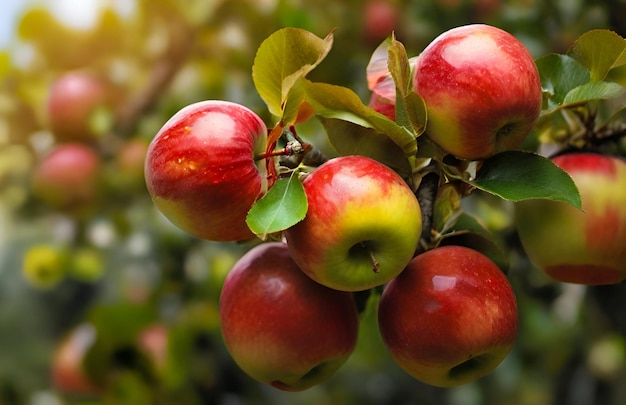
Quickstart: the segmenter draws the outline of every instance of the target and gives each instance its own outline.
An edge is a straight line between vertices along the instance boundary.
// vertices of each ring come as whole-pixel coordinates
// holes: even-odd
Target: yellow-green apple
[[[378,161],[362,156],[336,157],[324,163],[308,175],[303,182],[308,201],[308,212],[303,220],[285,231],[285,236],[293,259],[308,276],[327,287],[347,291],[360,291],[384,284],[399,274],[414,256],[421,234],[422,220],[419,202],[409,186],[398,174]]]
[[[518,318],[515,294],[505,274],[488,258],[475,250],[460,246],[449,245],[434,248],[416,256],[402,273],[384,288],[379,305],[379,327],[383,341],[394,359],[405,371],[418,380],[434,386],[446,387],[462,385],[480,378],[492,372],[510,352],[517,338]]]
[[[238,260],[226,278],[220,297],[220,320],[223,338],[229,352],[241,369],[253,378],[281,390],[292,391],[301,391],[328,380],[347,360],[355,348],[358,333],[359,317],[352,293],[329,289],[308,278],[297,266],[290,256],[287,246],[281,242],[269,242],[258,245],[250,250]]]
[[[145,163],[145,179],[148,190],[156,206],[171,222],[190,234],[203,239],[218,241],[236,241],[254,238],[245,221],[248,211],[265,190],[265,176],[256,164],[255,156],[265,150],[267,131],[265,124],[253,111],[239,104],[221,100],[207,100],[188,105],[180,110],[163,125],[149,145]]]
[[[111,114],[115,104],[116,96],[112,85],[102,78],[91,72],[77,70],[68,72],[56,79],[50,86],[46,107],[48,121],[50,128],[57,140],[64,142],[89,140],[98,135],[97,118],[98,113]]]
[[[59,344],[54,353],[51,363],[51,377],[53,386],[61,392],[75,394],[94,394],[102,389],[87,372],[84,364],[84,360],[87,353],[94,344],[96,339],[96,331],[92,324],[84,323],[77,326],[68,333]]]
[[[56,146],[51,152],[44,156],[34,169],[32,180],[32,194],[53,208],[79,214],[84,214],[92,209],[99,195],[101,185],[100,180],[102,169],[101,157],[92,149],[84,144],[76,143],[67,143]]]
[[[565,282],[592,285],[619,283],[626,278],[626,162],[620,158],[590,153],[580,152],[558,156],[552,159],[554,163],[567,172],[576,184],[582,200],[582,211],[564,203],[547,200],[530,200],[516,203],[516,221],[519,237],[528,256],[533,263],[554,279]]]
[[[528,49],[514,36],[498,28],[482,24],[472,24],[451,29],[438,36],[425,48],[418,58],[415,76],[415,89],[425,101],[428,111],[427,134],[446,151],[459,158],[477,160],[486,158],[496,153],[516,148],[527,136],[533,127],[540,113],[542,101],[542,92],[538,70]]]

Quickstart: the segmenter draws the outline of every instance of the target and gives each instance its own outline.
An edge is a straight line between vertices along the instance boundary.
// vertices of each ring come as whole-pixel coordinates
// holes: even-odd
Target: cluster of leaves
[[[257,91],[277,121],[270,133],[266,161],[272,187],[249,213],[248,224],[255,233],[263,237],[281,232],[304,218],[307,208],[305,195],[298,174],[313,169],[305,164],[276,173],[273,151],[285,134],[295,135],[297,124],[314,115],[322,123],[329,141],[339,155],[363,155],[378,160],[398,172],[413,189],[423,205],[432,205],[435,209],[427,211],[425,221],[439,237],[434,241],[426,241],[426,248],[451,237],[463,237],[464,243],[479,246],[500,264],[505,262],[503,254],[493,254],[496,250],[488,231],[469,215],[461,210],[460,199],[477,189],[513,202],[531,199],[547,199],[564,202],[581,209],[580,196],[571,178],[541,153],[529,149],[503,152],[482,161],[469,162],[452,158],[430,141],[425,131],[428,118],[428,110],[420,95],[413,90],[413,68],[416,57],[409,58],[404,45],[394,37],[389,38],[374,51],[367,68],[369,90],[395,100],[395,121],[376,111],[363,102],[356,93],[347,87],[309,80],[307,76],[329,53],[333,44],[333,32],[322,39],[303,29],[284,28],[270,35],[258,49],[252,72]],[[552,134],[564,132],[573,140],[571,122],[566,126],[554,121],[557,115],[595,116],[599,100],[615,99],[624,94],[623,72],[626,61],[623,38],[608,30],[595,30],[582,35],[565,54],[553,54],[537,59],[544,94],[544,106],[533,137],[538,133],[548,131]],[[419,191],[429,173],[437,174],[436,192],[425,195]],[[618,107],[601,128],[618,119],[623,107]],[[595,127],[589,132],[589,122],[582,120],[587,135],[600,133]],[[539,143],[547,143],[543,134]]]

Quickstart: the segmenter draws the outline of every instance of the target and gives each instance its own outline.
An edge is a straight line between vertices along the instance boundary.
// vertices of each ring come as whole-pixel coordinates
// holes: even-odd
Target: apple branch
[[[439,188],[440,175],[436,172],[430,172],[422,177],[419,187],[415,193],[421,208],[422,216],[422,233],[420,239],[420,244],[419,249],[423,251],[427,250],[432,243],[432,228],[434,209],[434,204]]]

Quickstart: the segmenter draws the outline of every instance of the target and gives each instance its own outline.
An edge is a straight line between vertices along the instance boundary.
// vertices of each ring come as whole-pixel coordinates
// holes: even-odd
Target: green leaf
[[[405,48],[403,44],[394,38],[392,38],[388,51],[388,69],[394,81],[397,92],[404,98],[413,88],[413,82],[411,72],[411,68],[408,56]]]
[[[396,122],[404,127],[412,129],[416,137],[420,135],[424,132],[426,126],[427,112],[425,103],[419,94],[413,91],[413,74],[412,67],[416,62],[416,58],[409,59],[405,49],[402,43],[392,38],[388,53],[388,68],[395,84],[396,92],[396,104],[395,108]]]
[[[412,181],[412,170],[407,159],[405,159],[403,151],[391,139],[371,128],[364,127],[345,120],[330,118],[319,117],[320,121],[324,126],[330,142],[337,152],[341,155],[359,155],[369,157],[378,161],[388,166],[395,171],[408,182]]]
[[[520,201],[530,199],[546,199],[565,202],[581,210],[581,199],[576,186],[570,176],[547,158],[530,152],[516,151],[509,151],[497,154],[484,161],[482,167],[478,170],[476,179],[470,183],[481,190],[511,201]]]
[[[254,204],[247,217],[246,221],[251,230],[257,235],[264,239],[269,234],[284,230],[294,225],[300,221],[305,217],[308,207],[306,195],[302,184],[298,178],[297,172],[294,171],[289,178],[279,179],[265,195]]]
[[[590,82],[577,87],[568,92],[563,101],[564,105],[584,102],[593,100],[606,99],[610,99],[620,97],[626,93],[626,88],[616,83],[600,81],[596,81],[594,82]]]
[[[307,101],[314,109],[319,117],[342,120],[347,121],[365,128],[370,128],[387,137],[402,150],[411,168],[415,167],[415,157],[417,150],[417,142],[415,137],[410,131],[369,107],[364,105],[356,93],[345,87],[323,83],[319,83],[302,80],[305,87]]]
[[[541,84],[547,104],[544,108],[553,109],[558,107],[563,104],[566,96],[570,91],[590,81],[589,71],[576,60],[566,55],[550,54],[536,60],[536,64],[540,74]]]
[[[604,80],[611,69],[626,64],[626,40],[614,32],[604,29],[597,29],[588,31],[579,37],[568,51],[568,55],[577,60],[591,72],[591,81],[599,81]]]
[[[468,247],[480,252],[489,258],[504,271],[508,270],[510,264],[508,258],[506,251],[503,246],[501,241],[490,231],[484,226],[473,216],[463,211],[458,217],[453,227],[454,231],[447,234],[442,238],[440,245],[456,245]]]
[[[275,115],[281,117],[284,103],[292,87],[300,78],[304,77],[324,59],[332,47],[333,40],[332,31],[323,40],[308,31],[297,28],[284,28],[275,32],[262,42],[256,54],[252,70],[252,78],[257,91],[267,105],[270,112]]]

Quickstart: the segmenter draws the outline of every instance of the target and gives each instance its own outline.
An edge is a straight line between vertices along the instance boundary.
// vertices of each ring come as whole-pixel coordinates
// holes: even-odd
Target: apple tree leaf
[[[626,40],[613,31],[602,29],[597,29],[588,31],[579,37],[568,51],[567,54],[578,61],[590,71],[590,76],[592,81],[600,81],[604,80],[611,69],[621,66],[626,65]]]
[[[322,39],[303,29],[288,27],[276,31],[263,41],[257,50],[252,69],[252,78],[257,91],[266,104],[270,112],[275,116],[282,117],[283,107],[293,85],[301,78],[305,76],[317,66],[327,55],[332,47],[333,39],[332,32]]]
[[[501,269],[506,272],[509,267],[509,262],[507,254],[501,241],[477,219],[473,216],[465,212],[461,212],[457,218],[452,231],[444,235],[439,245],[456,245],[468,247],[480,252],[491,259]]]
[[[358,95],[348,88],[341,86],[324,83],[314,82],[303,79],[307,101],[316,112],[317,116],[322,118],[343,120],[365,128],[369,128],[382,135],[387,137],[400,148],[411,168],[415,168],[415,157],[417,150],[417,142],[415,137],[410,131],[391,120],[384,115],[363,104]],[[337,140],[337,137],[351,135],[342,133],[329,133],[329,137]]]
[[[403,44],[393,38],[389,47],[388,68],[395,84],[396,92],[396,105],[395,110],[396,118],[396,122],[405,127],[412,129],[416,137],[420,135],[425,131],[427,115],[427,111],[425,103],[419,94],[413,90],[413,69],[416,63],[416,58],[409,59]]]
[[[573,89],[568,92],[563,101],[564,105],[579,103],[594,100],[618,98],[626,93],[626,88],[616,83],[601,81],[593,81],[584,84]]]
[[[475,179],[471,182],[476,188],[514,202],[530,199],[546,199],[565,202],[581,210],[581,199],[576,186],[570,176],[550,160],[540,155],[523,151],[507,151],[495,155],[485,160],[476,175]]]
[[[404,158],[404,152],[391,139],[373,129],[355,124],[351,122],[339,119],[318,117],[325,129],[331,144],[340,155],[360,155],[372,158],[386,165],[396,172],[408,182],[412,181],[411,176],[412,171],[410,166],[408,160]]]
[[[536,60],[536,64],[540,75],[540,78],[546,104],[543,109],[550,110],[557,108],[563,104],[568,93],[572,90],[590,81],[590,75],[588,70],[581,64],[570,56],[555,54],[551,54],[542,57]]]
[[[304,218],[308,208],[308,204],[305,192],[301,182],[298,177],[297,171],[294,171],[290,177],[277,180],[265,195],[256,202],[248,213],[246,221],[250,229],[257,235],[263,239],[269,234],[278,232],[286,229],[296,224]]]

